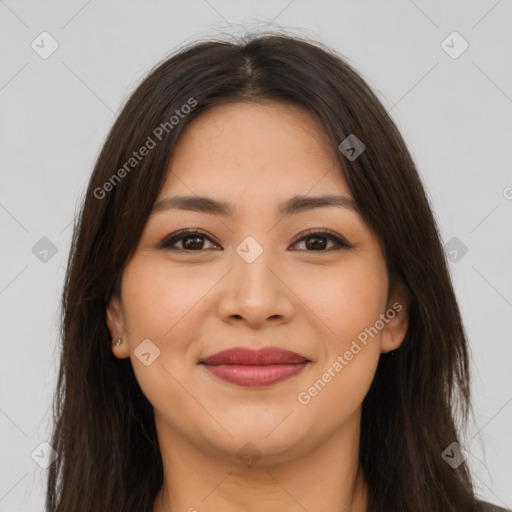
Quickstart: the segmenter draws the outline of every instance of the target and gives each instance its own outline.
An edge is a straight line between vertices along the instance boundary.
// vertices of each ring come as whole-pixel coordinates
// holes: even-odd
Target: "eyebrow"
[[[201,213],[218,215],[232,218],[234,215],[234,208],[228,203],[204,196],[174,196],[159,200],[152,206],[152,213],[170,209],[174,209],[199,212]],[[345,196],[330,195],[314,196],[297,195],[284,202],[279,204],[276,211],[277,215],[281,217],[307,211],[318,208],[333,207],[344,208],[358,213],[359,210],[354,200]]]

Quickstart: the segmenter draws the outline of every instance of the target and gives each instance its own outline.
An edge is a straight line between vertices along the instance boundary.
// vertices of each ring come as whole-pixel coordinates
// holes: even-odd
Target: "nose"
[[[293,288],[293,283],[286,282],[286,275],[279,270],[276,260],[271,258],[271,251],[264,250],[257,259],[249,263],[236,253],[233,258],[233,268],[222,281],[221,293],[218,305],[218,313],[222,320],[228,323],[243,322],[249,327],[256,329],[263,327],[267,324],[276,325],[289,322],[293,316],[295,310]]]

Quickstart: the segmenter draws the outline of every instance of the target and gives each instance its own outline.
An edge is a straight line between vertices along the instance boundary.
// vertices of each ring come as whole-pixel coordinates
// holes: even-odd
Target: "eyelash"
[[[292,245],[314,236],[324,237],[335,243],[335,247],[329,249],[317,250],[319,251],[305,249],[306,252],[328,252],[332,250],[348,249],[354,247],[330,231],[317,229],[313,229],[299,235],[293,240]],[[185,229],[186,230],[181,230],[168,236],[160,242],[160,248],[168,250],[176,250],[189,253],[196,252],[203,252],[209,249],[190,250],[177,247],[173,247],[173,245],[183,239],[193,235],[203,237],[217,245],[207,234],[201,231]]]

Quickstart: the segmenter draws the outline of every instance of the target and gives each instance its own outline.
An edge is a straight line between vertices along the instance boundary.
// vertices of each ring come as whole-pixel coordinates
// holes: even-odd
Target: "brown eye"
[[[160,247],[165,249],[189,251],[192,252],[200,252],[204,249],[211,249],[214,247],[205,247],[205,239],[213,243],[210,237],[203,233],[198,231],[185,230],[174,234],[166,238],[160,243]],[[175,247],[177,242],[181,242],[182,246]]]
[[[161,249],[178,250],[189,252],[205,252],[202,250],[218,249],[219,247],[209,236],[202,232],[193,230],[182,230],[165,238],[160,244]],[[313,230],[305,234],[301,234],[292,244],[296,245],[300,242],[305,242],[305,249],[298,249],[310,252],[326,252],[326,251],[353,247],[340,237],[328,231],[322,230]],[[206,240],[214,246],[209,247],[204,245]],[[180,242],[182,247],[175,245]],[[329,241],[333,244],[328,248]]]
[[[305,234],[299,235],[301,237],[295,240],[294,245],[305,240],[306,252],[325,252],[329,241],[335,244],[326,250],[333,250],[344,248],[350,248],[351,246],[341,238],[331,232],[318,230],[314,230]]]

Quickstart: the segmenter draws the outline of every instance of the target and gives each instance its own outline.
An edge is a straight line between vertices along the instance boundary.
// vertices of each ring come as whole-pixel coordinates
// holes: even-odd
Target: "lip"
[[[267,347],[257,350],[240,347],[219,352],[200,361],[212,374],[223,380],[240,386],[255,387],[268,386],[290,378],[300,373],[307,364],[311,362],[306,357],[294,352],[274,347]]]

